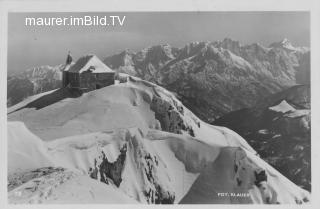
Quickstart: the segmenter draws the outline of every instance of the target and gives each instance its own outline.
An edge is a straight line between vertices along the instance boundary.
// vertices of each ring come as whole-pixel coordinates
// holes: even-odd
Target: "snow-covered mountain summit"
[[[157,85],[134,77],[125,77],[128,82],[107,87],[80,95],[70,89],[60,89],[39,95],[29,99],[8,109],[8,129],[9,203],[77,203],[81,202],[94,203],[226,203],[269,203],[273,204],[286,203],[305,203],[310,201],[310,194],[294,184],[257,156],[255,150],[240,136],[227,128],[210,125],[202,121],[183,105],[172,93]]]

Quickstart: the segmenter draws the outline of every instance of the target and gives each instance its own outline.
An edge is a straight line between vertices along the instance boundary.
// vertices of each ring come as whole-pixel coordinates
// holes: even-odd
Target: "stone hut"
[[[84,92],[86,92],[101,88],[107,86],[111,85],[115,83],[115,72],[103,63],[97,56],[93,55],[89,55],[79,58],[75,64],[71,65],[69,57],[67,60],[70,63],[66,63],[66,67],[63,73],[63,87],[66,87],[78,89]]]

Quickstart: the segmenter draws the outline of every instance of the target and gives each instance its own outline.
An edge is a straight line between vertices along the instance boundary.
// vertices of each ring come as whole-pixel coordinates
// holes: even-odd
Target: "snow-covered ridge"
[[[211,146],[190,137],[159,131],[151,131],[144,137],[139,130],[133,129],[129,130],[122,130],[112,133],[95,133],[59,139],[49,142],[42,142],[40,149],[44,149],[49,157],[48,166],[53,162],[55,167],[61,167],[65,169],[58,173],[38,177],[42,187],[36,187],[38,193],[44,192],[40,189],[51,191],[45,198],[32,199],[36,202],[63,202],[68,200],[52,199],[56,196],[61,196],[60,192],[67,189],[66,185],[71,184],[74,179],[82,179],[80,184],[92,184],[89,176],[102,184],[106,184],[105,189],[118,189],[122,195],[143,203],[174,203],[256,203],[294,203],[298,200],[302,202],[308,200],[308,193],[300,189],[256,156],[239,148]],[[119,184],[115,184],[115,176],[105,170],[104,165],[115,163],[121,154],[121,149],[126,145],[125,157],[120,174],[121,179]],[[9,192],[9,201],[16,202],[31,201],[23,195],[28,195],[26,187],[32,183],[28,181]],[[267,191],[264,191],[255,185],[256,178],[254,174],[263,171],[267,171],[268,181],[264,183]],[[218,191],[222,193],[240,193],[251,194],[247,197],[222,198],[214,195],[208,195]],[[50,184],[50,179],[56,179],[63,178],[63,183],[53,188],[45,186]],[[19,132],[21,125],[14,122],[10,124],[9,131]],[[204,187],[204,182],[211,182],[212,186],[208,188]],[[39,147],[38,143],[30,143],[29,146]],[[23,150],[17,150],[21,155],[28,154]],[[26,166],[33,161],[23,160]],[[97,186],[91,187],[93,190],[97,190]],[[16,155],[9,154],[11,159]],[[23,137],[14,136],[19,140]],[[37,136],[32,137],[37,141]],[[113,173],[119,168],[114,168]],[[44,166],[39,164],[40,169]],[[43,157],[39,155],[33,157]],[[64,177],[69,175],[73,177]],[[18,200],[20,196],[24,197]]]
[[[8,115],[9,121],[20,121],[25,122],[9,122],[8,131],[10,181],[13,186],[9,192],[9,201],[13,203],[34,202],[54,203],[71,202],[77,200],[63,198],[63,193],[67,192],[76,193],[68,190],[68,185],[76,185],[76,181],[89,186],[78,188],[76,197],[80,196],[89,202],[101,201],[102,193],[108,190],[117,191],[117,200],[124,199],[124,202],[136,201],[142,203],[301,203],[310,201],[309,193],[295,185],[259,158],[243,138],[229,129],[210,125],[200,120],[167,90],[152,83],[133,77],[127,77],[128,82],[93,91],[76,98],[65,98],[43,107],[36,108],[42,101],[40,96],[30,106],[31,100],[18,106],[22,109],[17,109]],[[32,170],[47,167],[44,173],[21,184],[15,184],[17,180],[29,175]],[[218,193],[245,194],[245,197],[235,196],[218,196]],[[61,179],[61,184],[57,185],[50,184],[55,179]],[[23,168],[18,163],[23,155],[25,159]],[[46,94],[46,103],[50,98],[50,94]],[[22,145],[27,142],[27,149]],[[44,161],[34,160],[40,158]]]

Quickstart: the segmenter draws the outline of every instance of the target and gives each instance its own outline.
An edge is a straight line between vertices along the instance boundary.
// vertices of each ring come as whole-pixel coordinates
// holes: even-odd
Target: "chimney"
[[[66,65],[70,65],[72,62],[72,57],[70,51],[68,51],[68,53],[66,61]]]

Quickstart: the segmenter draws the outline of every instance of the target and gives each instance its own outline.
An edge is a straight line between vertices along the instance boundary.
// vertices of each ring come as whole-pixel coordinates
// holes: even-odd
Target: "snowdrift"
[[[39,109],[28,106],[28,104],[20,105],[25,107],[10,113],[7,118],[11,121],[23,121],[25,126],[20,122],[9,122],[8,128],[9,156],[9,202],[14,203],[59,203],[72,202],[77,203],[79,198],[84,202],[122,203],[131,202],[163,204],[170,203],[268,203],[272,204],[285,203],[304,203],[310,200],[309,193],[295,185],[258,157],[253,149],[236,133],[226,128],[209,125],[200,120],[177,100],[172,93],[156,85],[128,76],[128,82],[87,93],[77,98],[67,98]],[[26,155],[28,160],[24,167],[18,169],[20,155]],[[22,144],[28,143],[27,150]],[[110,194],[116,196],[108,199]],[[52,183],[58,180],[59,184]]]

